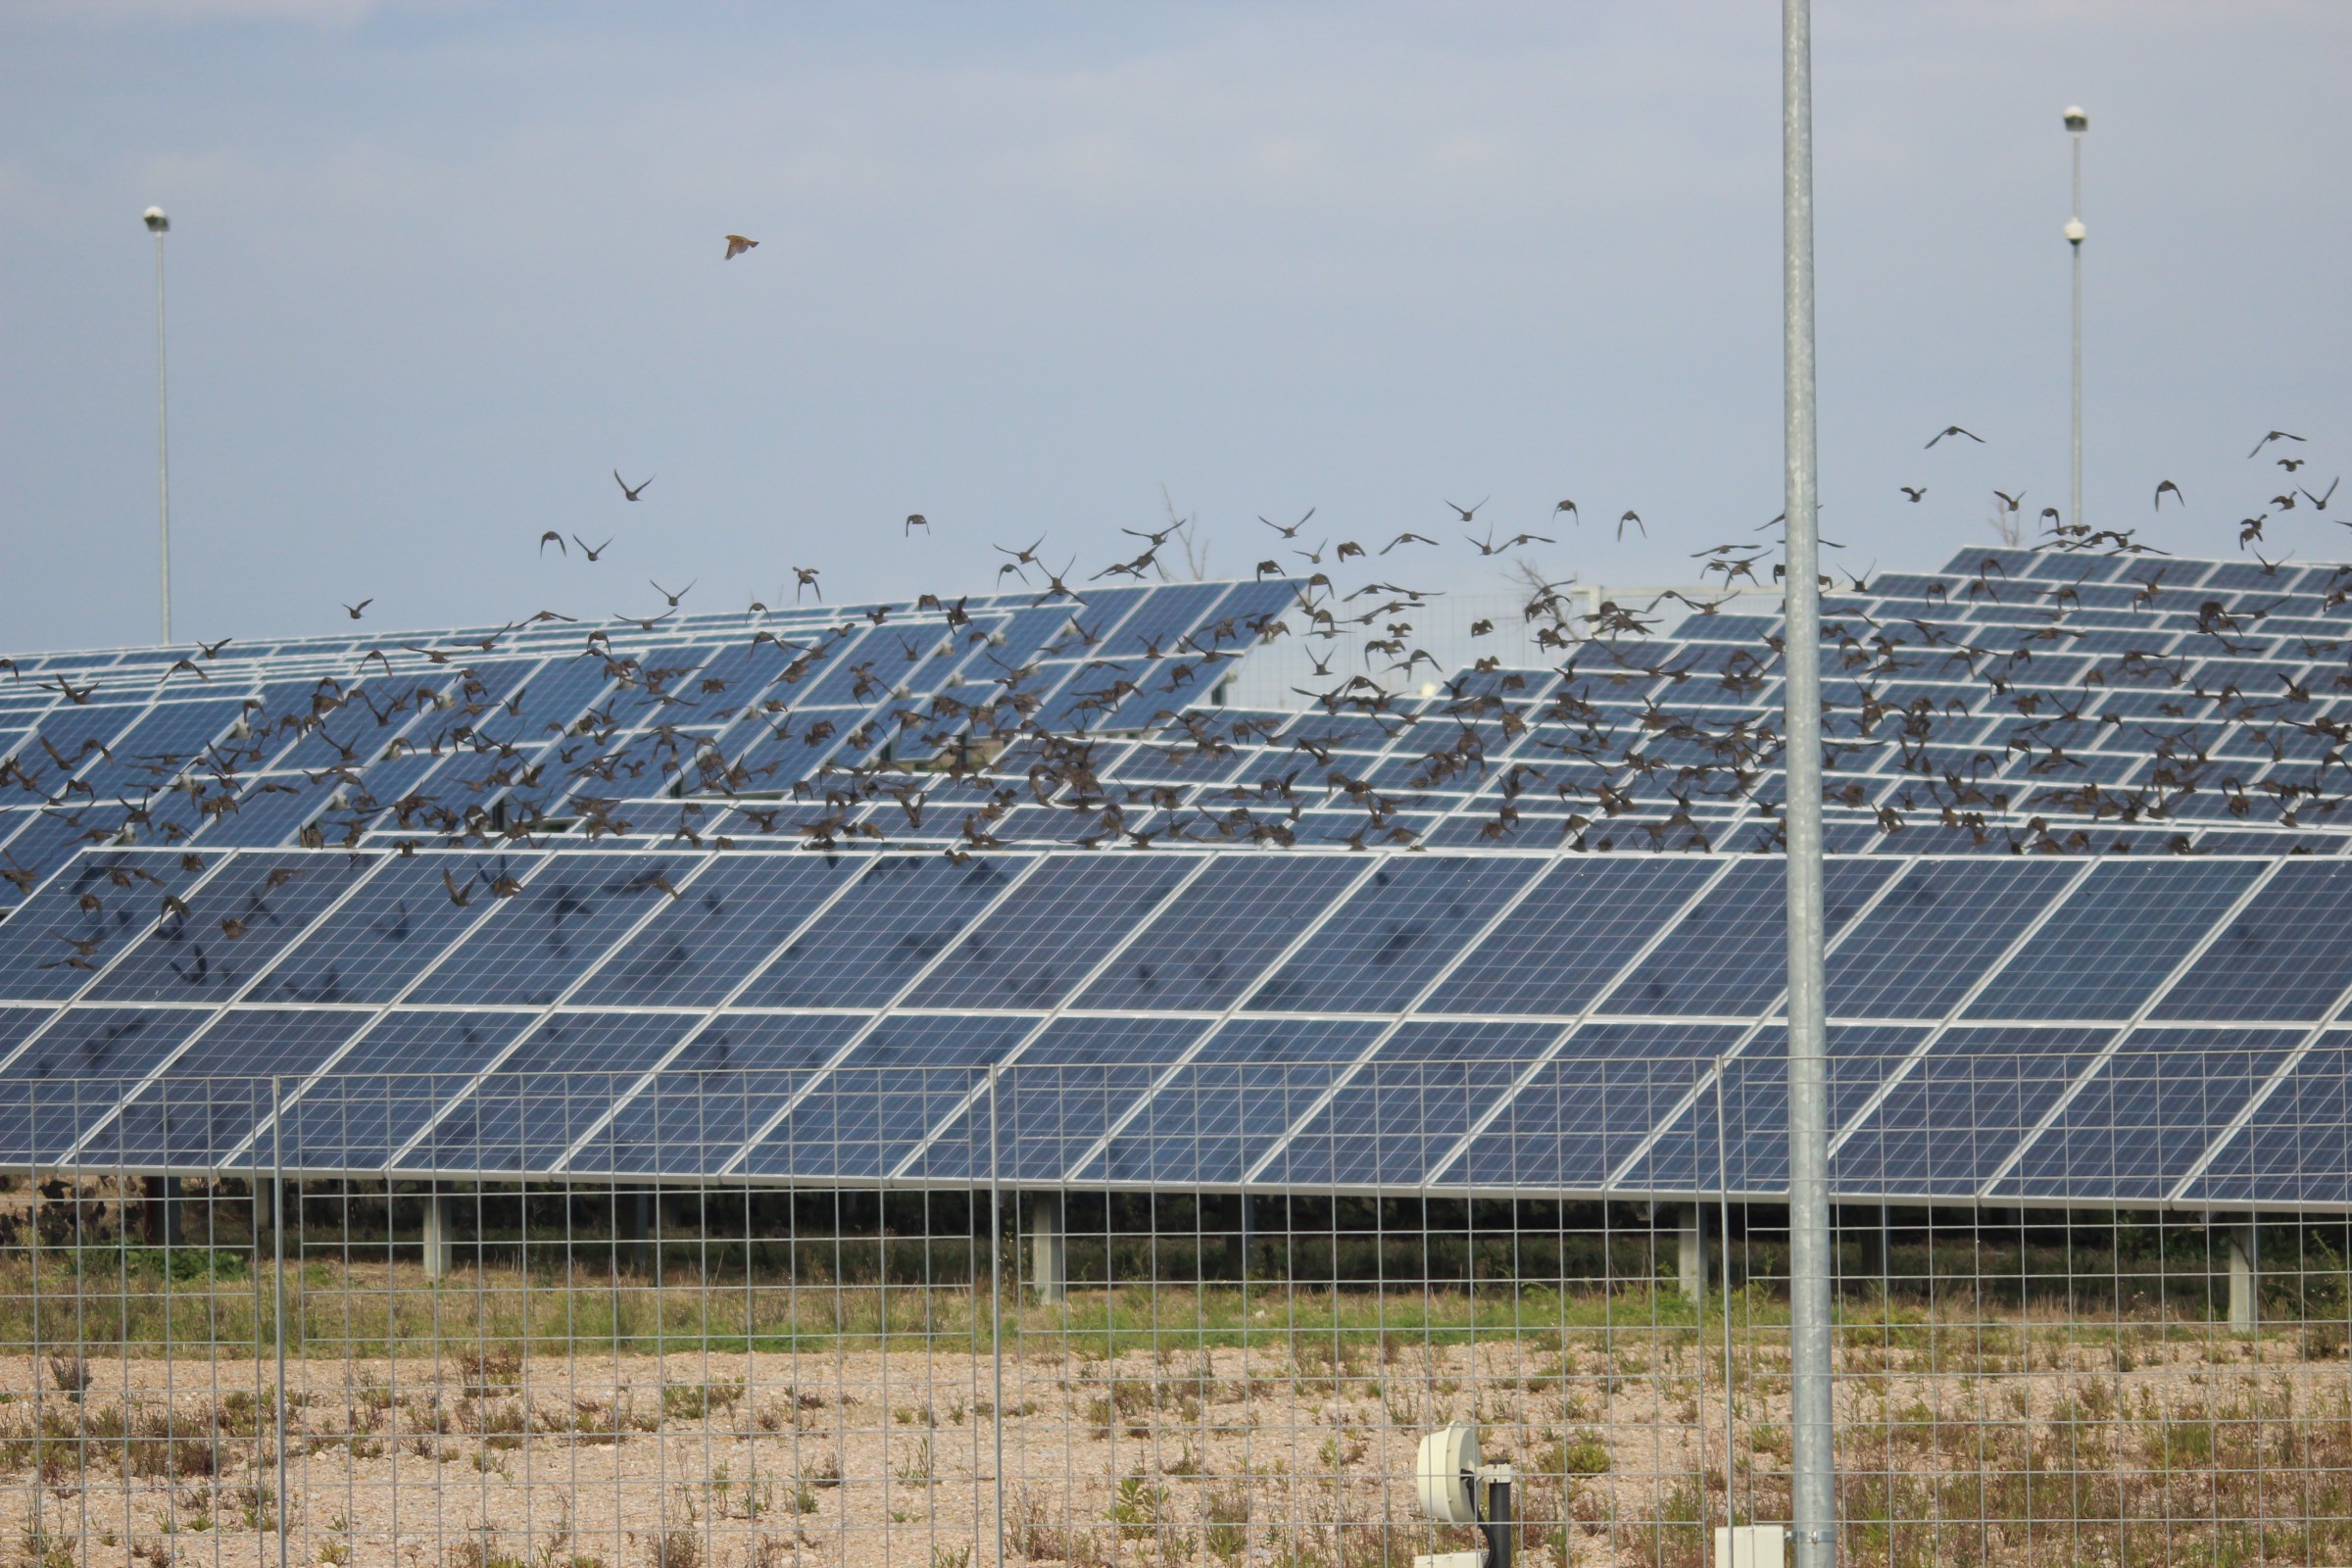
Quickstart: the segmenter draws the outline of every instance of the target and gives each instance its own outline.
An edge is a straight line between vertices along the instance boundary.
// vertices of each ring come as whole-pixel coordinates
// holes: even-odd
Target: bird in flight
[[[1931,438],[1926,447],[1931,449],[1946,437],[1963,436],[1980,444],[1984,444],[1983,438],[1964,428],[1954,424],[1948,426]]]
[[[2177,502],[2184,506],[2184,496],[2175,481],[2164,479],[2156,486],[2154,494],[2154,507],[2160,511],[2162,498],[2167,493],[2173,494]]]
[[[1378,554],[1385,555],[1399,545],[1411,542],[1416,542],[1436,546],[1438,541],[1407,530],[1400,534],[1382,549]]]
[[[1616,537],[1621,541],[1623,537],[1623,528],[1630,520],[1646,538],[1646,528],[1637,512],[1629,509],[1617,522]]]
[[[903,530],[903,536],[910,535],[913,526],[922,526],[929,534],[930,525],[925,514],[918,513],[906,514]]]
[[[612,475],[621,489],[625,499],[630,502],[638,501],[643,490],[653,482],[653,475],[633,488],[622,479],[615,468]]]
[[[1287,540],[1295,538],[1307,520],[1315,514],[1316,508],[1310,507],[1307,513],[1303,514],[1298,523],[1288,527],[1273,523],[1261,514],[1257,517],[1263,524],[1275,530],[1283,539]]]
[[[2248,454],[2249,459],[2259,455],[2262,450],[2271,443],[2282,439],[2300,443],[2304,441],[2303,437],[2279,430],[2273,429],[2262,438]]]
[[[357,605],[345,604],[343,607],[347,612],[351,619],[358,620],[362,618],[363,612],[373,602],[371,598],[362,600]]]
[[[699,578],[689,584],[687,588],[673,593],[649,579],[650,585],[664,598],[667,604],[672,608],[678,607],[682,599],[699,582]]]
[[[1928,487],[1897,486],[1910,502],[1916,504],[1923,500]]]
[[[800,590],[805,588],[814,590],[820,603],[822,599],[821,588],[817,583],[820,568],[811,568],[793,566],[792,569],[796,575],[796,603],[800,601],[801,595]]]
[[[738,234],[729,233],[725,237],[726,250],[722,260],[732,260],[737,256],[757,247],[760,241]]]
[[[610,538],[601,545],[591,547],[577,535],[573,535],[571,541],[580,545],[588,562],[593,563],[599,560],[602,554],[609,549],[613,540]]]
[[[557,543],[560,552],[568,555],[562,532],[551,529],[546,531],[540,536],[538,553],[543,556],[546,545],[551,542]]]
[[[1490,498],[1482,498],[1481,502],[1466,508],[1447,500],[1444,503],[1458,514],[1459,520],[1465,523],[1473,521],[1475,513],[1485,505]]]
[[[2331,481],[2326,492],[2315,496],[2306,489],[2300,491],[2316,510],[2325,512],[2340,481],[2340,477]]]

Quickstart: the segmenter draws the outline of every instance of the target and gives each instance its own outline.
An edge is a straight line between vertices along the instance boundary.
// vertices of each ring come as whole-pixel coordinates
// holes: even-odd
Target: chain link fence
[[[1513,1468],[1521,1561],[1692,1568],[1714,1561],[1713,1529],[1787,1520],[1790,1446],[1782,1132],[1773,1101],[1731,1062],[1549,1058],[1405,1063],[1049,1064],[852,1072],[784,1067],[640,1084],[627,1113],[595,1076],[15,1085],[0,1120],[55,1157],[0,1192],[0,1542],[30,1568],[116,1563],[500,1568],[774,1568],[797,1563],[1396,1565],[1474,1539],[1421,1517],[1412,1483],[1419,1439],[1457,1420]],[[2352,1083],[2304,1081],[2267,1117],[2217,1092],[2051,1099],[2046,1055],[1948,1060],[1916,1100],[1849,1083],[1839,1161],[1886,1200],[1838,1209],[1838,1549],[1849,1562],[2352,1563],[2352,1310],[2343,1203],[2257,1205],[2244,1193],[2341,1190]],[[395,1151],[369,1171],[335,1152]]]

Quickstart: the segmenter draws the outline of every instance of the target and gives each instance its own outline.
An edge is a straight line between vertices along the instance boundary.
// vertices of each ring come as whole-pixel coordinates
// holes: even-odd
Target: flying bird
[[[2248,454],[2249,460],[2257,455],[2270,443],[2283,439],[2300,443],[2304,441],[2303,437],[2279,430],[2273,429],[2262,438]]]
[[[604,552],[609,549],[613,540],[610,538],[601,545],[591,547],[577,535],[572,535],[572,542],[580,545],[588,562],[593,563],[599,560]]]
[[[1568,514],[1581,524],[1581,514],[1575,502],[1571,499],[1564,499],[1555,505],[1553,514],[1564,513]]]
[[[2340,478],[2331,481],[2325,494],[2314,495],[2306,489],[2300,491],[2316,510],[2325,511],[2340,483]]]
[[[1922,501],[1927,491],[1927,487],[1898,486],[1909,502],[1916,504]]]
[[[540,536],[538,554],[543,557],[546,545],[550,542],[557,543],[560,552],[568,555],[562,532],[551,529],[546,531]]]
[[[821,589],[817,583],[820,568],[811,568],[791,566],[796,576],[796,603],[801,600],[801,589],[811,589],[815,591],[819,601],[822,601]]]
[[[903,536],[909,536],[914,526],[923,526],[929,534],[930,525],[926,516],[919,513],[906,514],[903,528]]]
[[[737,256],[758,247],[760,241],[738,234],[729,233],[724,237],[726,248],[723,260],[732,260]]]
[[[2170,493],[2174,495],[2177,502],[2184,506],[2184,496],[2176,482],[2166,478],[2156,486],[2154,494],[2154,508],[2160,511],[2163,494]]]
[[[1926,448],[1931,449],[1946,437],[1961,436],[1984,445],[1983,438],[1964,428],[1954,424],[1946,427],[1936,435],[1926,444]]]
[[[621,489],[625,499],[630,502],[638,501],[643,490],[653,482],[653,475],[633,488],[622,479],[615,468],[612,475]]]
[[[1288,527],[1273,523],[1261,514],[1257,517],[1262,523],[1276,531],[1283,539],[1288,540],[1296,537],[1306,521],[1314,515],[1316,509],[1311,506],[1298,523]]]
[[[699,578],[689,582],[688,588],[673,593],[649,578],[649,585],[664,598],[670,608],[678,607],[682,599],[699,582]]]
[[[362,618],[363,612],[373,602],[371,598],[362,600],[357,605],[345,604],[343,607],[347,612],[351,619],[356,621]]]
[[[1475,513],[1485,505],[1490,498],[1482,498],[1481,502],[1466,508],[1447,500],[1444,503],[1458,514],[1459,520],[1465,523],[1473,521]]]
[[[1637,512],[1630,509],[1622,514],[1618,521],[1616,533],[1617,540],[1622,541],[1624,527],[1629,520],[1639,529],[1644,538],[1646,537],[1646,528]]]

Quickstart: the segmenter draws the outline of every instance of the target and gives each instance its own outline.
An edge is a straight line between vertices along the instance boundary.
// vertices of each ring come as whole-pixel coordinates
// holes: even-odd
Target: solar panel
[[[740,1181],[1086,1182],[1302,1190],[1768,1194],[1784,1181],[1781,868],[1778,848],[1776,620],[1721,615],[1570,647],[1572,671],[1469,670],[1368,710],[1221,710],[1208,694],[1297,591],[1277,582],[1121,587],[1074,604],[973,599],[961,607],[680,617],[659,626],[439,634],[377,655],[348,637],[235,650],[186,681],[155,650],[57,660],[88,701],[0,682],[0,1102],[1,1160],[247,1170],[282,1146],[295,1169],[467,1177],[608,1172]],[[2146,566],[2015,553],[1969,552],[1944,572],[1882,578],[1827,615],[1829,795],[1832,1050],[1838,1192],[1900,1201],[2327,1201],[2346,1189],[2341,1043],[2314,1044],[2346,1003],[2352,831],[2323,808],[2338,700],[2278,695],[2316,677],[2297,639],[2340,630],[2265,572],[2172,562],[2151,600]],[[1081,717],[1099,740],[1039,736]]]

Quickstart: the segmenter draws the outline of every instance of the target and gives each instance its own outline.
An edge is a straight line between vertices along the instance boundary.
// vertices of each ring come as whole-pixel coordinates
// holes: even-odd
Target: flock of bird
[[[668,662],[655,640],[697,585],[655,587],[665,609],[587,628],[577,654],[612,683],[607,702],[553,736],[530,728],[524,699],[479,677],[520,629],[573,620],[549,610],[466,641],[370,648],[346,677],[324,676],[295,710],[264,713],[197,752],[129,759],[149,788],[102,802],[81,775],[96,741],[64,751],[44,737],[0,763],[0,799],[39,806],[93,841],[186,839],[185,824],[156,803],[179,790],[205,814],[233,813],[254,797],[246,782],[294,739],[346,734],[305,781],[335,793],[299,836],[308,845],[506,843],[643,832],[620,814],[627,800],[674,799],[677,836],[704,843],[696,820],[726,808],[730,829],[824,848],[891,836],[872,808],[895,805],[911,833],[942,808],[960,814],[947,854],[997,847],[1017,808],[1045,805],[1084,824],[1061,841],[1097,847],[1177,841],[1292,845],[1306,814],[1350,813],[1353,830],[1317,835],[1356,849],[1416,843],[1415,794],[1466,791],[1482,804],[1481,841],[1519,842],[1535,822],[1573,847],[1713,848],[1727,809],[1773,823],[1779,728],[1753,699],[1769,686],[1780,641],[1768,633],[1702,662],[1661,639],[1665,616],[1705,618],[1782,575],[1779,541],[1731,541],[1693,553],[1703,590],[1670,589],[1633,606],[1546,575],[1525,553],[1583,525],[1578,502],[1562,498],[1531,526],[1484,520],[1485,497],[1442,514],[1476,559],[1513,571],[1534,642],[1562,681],[1494,654],[1452,671],[1419,632],[1439,592],[1396,580],[1446,543],[1437,525],[1305,543],[1316,509],[1268,530],[1254,577],[1289,585],[1288,608],[1169,632],[1131,657],[1106,658],[1089,597],[1102,585],[1179,580],[1166,555],[1190,524],[1124,530],[1133,550],[1083,575],[1074,552],[1055,566],[1044,538],[998,550],[997,588],[1068,613],[1050,643],[1010,663],[985,650],[986,678],[894,698],[906,668],[987,642],[963,598],[937,594],[778,630],[755,602],[745,634],[760,664],[730,676]],[[2219,789],[2245,820],[2269,791],[2268,815],[2288,828],[2324,819],[2352,798],[2352,729],[2304,679],[2258,694],[2233,677],[2209,687],[2179,660],[2123,650],[2066,693],[2024,673],[2084,635],[2068,622],[2080,586],[2014,582],[1990,551],[1973,579],[1941,592],[2034,609],[2002,647],[1926,617],[1886,624],[1829,602],[1824,651],[1850,679],[1828,727],[1831,771],[1858,747],[1899,745],[1907,779],[1888,799],[1833,775],[1829,799],[1892,832],[1920,818],[2014,849],[2089,849],[2100,824],[2159,826],[2182,794]],[[1207,695],[1249,650],[1286,635],[1299,640],[1321,685],[1295,689],[1331,729],[1207,707]],[[1161,762],[1280,751],[1240,784],[1122,783],[1102,722],[1152,692],[1166,696],[1149,720]],[[2082,772],[2078,753],[2125,744],[2121,717],[2084,711],[2111,669],[2165,696],[2132,725],[2153,765],[2114,784]],[[2037,544],[2068,555],[2146,558],[2132,606],[2156,607],[2166,592],[2160,552],[2127,526],[2096,528],[2044,508]],[[2327,513],[2337,487],[2299,480],[2304,437],[2273,429],[2248,454],[2285,471],[2285,487],[2234,526],[2242,552],[2283,512]],[[2214,767],[2215,723],[2260,735],[2278,760],[2319,751],[2311,778],[2253,787]],[[794,702],[857,645],[852,689],[879,706],[841,745],[834,719],[805,717]],[[2218,657],[2247,647],[2262,613],[2211,602],[2196,620]],[[1965,721],[1994,710],[2020,719],[1997,758],[1945,744]],[[388,762],[448,754],[473,759],[447,790],[421,791]],[[1360,756],[1367,732],[1386,747],[1416,729],[1410,776],[1377,781]],[[2305,639],[2308,662],[2337,666],[2326,692],[2352,691],[2352,639]],[[1971,704],[1893,694],[1922,670],[1980,689]],[[613,545],[548,528],[537,544],[596,564]],[[163,679],[209,680],[219,642],[168,665]],[[1991,779],[2022,758],[2038,813],[2015,822],[2018,787]],[[63,709],[91,703],[97,680],[50,677]],[[818,567],[792,566],[795,604],[823,603]],[[813,768],[777,760],[768,738],[806,742]],[[858,634],[897,621],[904,662]],[[749,732],[769,760],[728,754],[719,737]],[[0,856],[0,874],[27,891],[41,870]],[[2329,579],[2327,608],[2352,602],[2350,566]],[[632,483],[612,470],[624,504],[642,503],[656,476]],[[2189,500],[2169,478],[2154,487],[2155,508]],[[2022,515],[2024,491],[1994,491],[2001,513]],[[1953,423],[1925,444],[1984,440]],[[1862,595],[1866,573],[1822,585]],[[729,262],[759,241],[727,235]],[[1648,527],[1627,507],[1614,532]],[[909,512],[901,536],[932,524]]]

